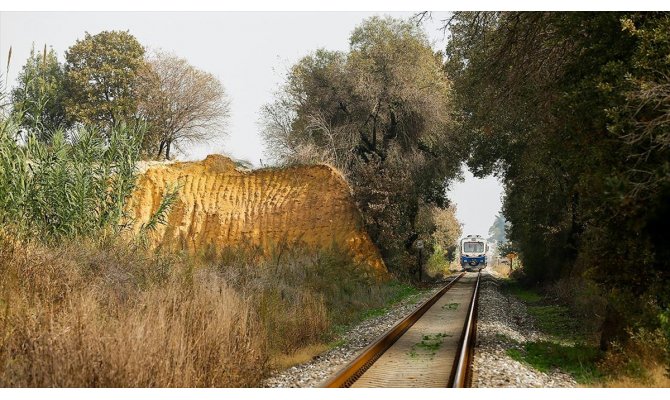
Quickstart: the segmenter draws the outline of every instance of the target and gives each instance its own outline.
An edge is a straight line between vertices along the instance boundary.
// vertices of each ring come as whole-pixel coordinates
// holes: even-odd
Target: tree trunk
[[[171,141],[167,141],[166,144],[166,159],[169,160],[170,160],[170,155]]]
[[[158,153],[157,154],[157,158],[161,158],[160,157],[162,154],[164,149],[165,143],[164,141],[161,141],[159,147]]]
[[[613,342],[623,343],[626,339],[625,328],[623,321],[623,316],[612,305],[608,304],[606,307],[605,316],[601,329],[600,348],[604,351],[608,350]]]

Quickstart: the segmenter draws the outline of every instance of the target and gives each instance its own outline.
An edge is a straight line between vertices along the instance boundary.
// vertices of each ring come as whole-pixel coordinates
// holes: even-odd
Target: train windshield
[[[464,242],[463,245],[463,252],[470,253],[483,253],[484,251],[484,243],[480,242]]]

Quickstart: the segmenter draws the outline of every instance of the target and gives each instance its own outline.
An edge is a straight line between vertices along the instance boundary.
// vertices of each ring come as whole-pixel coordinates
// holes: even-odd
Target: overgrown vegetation
[[[147,252],[124,241],[99,242],[93,239],[60,242],[58,247],[49,247],[36,243],[16,242],[4,232],[0,241],[0,300],[4,310],[0,318],[1,345],[0,358],[0,385],[4,387],[137,387],[256,386],[267,362],[266,346],[261,324],[248,301],[219,276],[209,270],[196,268],[186,260]]]
[[[395,281],[381,283],[375,274],[366,271],[364,266],[353,264],[347,253],[334,248],[328,251],[316,253],[305,253],[299,244],[287,248],[283,247],[267,261],[259,251],[234,249],[225,252],[220,260],[214,259],[217,269],[233,287],[247,294],[257,310],[267,330],[270,349],[273,354],[290,353],[304,346],[322,341],[332,341],[341,327],[375,315],[386,306],[397,302],[410,295],[417,293],[416,289]]]
[[[591,386],[621,386],[628,387],[651,386],[666,386],[668,381],[663,375],[665,361],[662,349],[667,346],[665,337],[659,332],[652,333],[642,328],[635,332],[631,331],[631,338],[624,347],[616,343],[613,348],[604,353],[599,347],[599,330],[605,305],[602,299],[594,298],[592,292],[584,282],[570,282],[560,281],[547,287],[543,291],[525,288],[517,281],[507,280],[502,289],[513,295],[526,304],[529,315],[533,318],[534,327],[546,336],[538,341],[519,343],[510,338],[503,338],[514,345],[507,352],[509,356],[516,360],[527,363],[539,371],[546,372],[556,368],[572,375],[579,384]],[[592,303],[584,302],[593,299]]]
[[[438,211],[453,214],[453,208],[448,208],[445,189],[448,182],[458,174],[460,166],[452,119],[450,82],[442,71],[442,56],[432,50],[425,33],[412,22],[390,18],[371,17],[360,24],[351,34],[349,52],[337,52],[321,49],[303,58],[292,67],[274,102],[263,109],[264,135],[268,152],[279,163],[304,163],[325,162],[336,166],[343,172],[350,183],[368,231],[380,249],[388,267],[398,274],[418,277],[416,240],[426,240],[426,254],[434,244],[440,244],[446,251],[459,236],[449,236],[447,243],[432,236]]]
[[[556,368],[571,375],[579,384],[591,384],[596,383],[601,376],[596,367],[601,355],[597,347],[580,344],[566,345],[549,341],[540,341],[536,342],[528,342],[523,345],[523,350],[514,349],[509,349],[507,353],[511,357],[516,360],[525,362],[529,364],[538,371],[544,372],[548,372]]]
[[[62,131],[57,130],[48,144],[39,140],[34,130],[20,129],[13,117],[0,121],[0,226],[11,227],[19,237],[27,236],[40,237],[45,241],[94,235],[109,227],[119,227],[124,213],[124,203],[134,190],[135,174],[135,163],[139,156],[139,145],[142,136],[139,128],[129,135],[131,129],[123,124],[113,128],[107,141],[97,129],[90,127],[81,127],[66,140]]]
[[[670,153],[669,129],[670,15],[665,12],[654,13],[468,12],[457,12],[447,25],[450,31],[446,70],[453,81],[457,105],[461,114],[461,131],[471,146],[470,167],[478,177],[495,172],[505,183],[504,215],[511,224],[508,237],[521,253],[527,283],[552,283],[563,277],[580,277],[594,282],[607,304],[600,345],[605,350],[614,342],[625,342],[630,333],[642,329],[667,333],[667,318],[670,301]]]
[[[22,114],[0,113],[0,311],[0,387],[194,387],[257,386],[274,366],[286,366],[285,359],[307,348],[317,348],[336,339],[339,327],[366,317],[366,310],[380,309],[416,291],[412,287],[394,282],[378,282],[376,275],[343,256],[346,252],[303,253],[299,248],[282,247],[269,259],[243,249],[231,249],[222,258],[192,257],[147,249],[141,240],[124,231],[126,201],[133,191],[142,138],[142,130],[120,123],[104,134],[93,127],[79,126],[66,137],[58,128],[47,142],[37,138],[48,129],[41,124],[24,124],[19,119]],[[164,220],[175,191],[169,191],[144,230],[150,230]]]
[[[598,363],[602,357],[602,353],[598,348],[593,332],[589,331],[590,326],[584,324],[579,318],[575,318],[566,304],[550,298],[536,290],[526,289],[515,280],[507,280],[502,287],[504,291],[513,295],[526,304],[528,313],[532,316],[535,328],[545,335],[546,339],[521,344],[508,337],[504,339],[515,345],[506,352],[513,359],[527,363],[539,371],[546,372],[557,368],[571,375],[579,384],[595,384],[602,376],[598,369]]]
[[[307,255],[293,249],[279,258],[263,261],[240,255],[221,260],[198,261],[181,256],[156,253],[123,240],[78,239],[61,241],[58,247],[15,241],[5,231],[0,239],[0,305],[4,311],[0,315],[0,386],[113,387],[188,387],[259,386],[262,378],[283,359],[305,348],[334,340],[336,324],[349,324],[363,317],[364,310],[385,305],[411,293],[405,286],[392,283],[381,284],[368,280],[361,271],[333,253]]]

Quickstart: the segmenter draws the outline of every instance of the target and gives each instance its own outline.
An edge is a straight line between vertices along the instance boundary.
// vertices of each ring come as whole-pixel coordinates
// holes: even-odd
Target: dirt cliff
[[[165,225],[160,225],[150,236],[153,245],[161,243],[187,250],[193,253],[207,249],[216,252],[227,247],[256,246],[267,252],[280,243],[300,243],[312,249],[330,248],[334,244],[349,252],[356,261],[370,266],[380,272],[385,272],[386,268],[377,249],[362,225],[360,214],[351,196],[349,187],[337,171],[327,166],[305,166],[249,171],[237,170],[232,160],[220,155],[210,155],[203,161],[150,165],[138,180],[136,190],[128,205],[129,214],[134,220],[135,232],[155,213],[169,185],[179,184],[178,197],[169,214]]]

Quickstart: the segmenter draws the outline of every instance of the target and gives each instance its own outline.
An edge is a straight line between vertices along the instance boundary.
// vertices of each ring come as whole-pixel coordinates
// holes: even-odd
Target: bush
[[[439,279],[443,278],[448,271],[449,267],[449,263],[445,257],[444,252],[440,246],[436,244],[435,250],[428,260],[425,267],[426,273],[430,278]]]
[[[138,159],[142,133],[141,129],[123,125],[115,126],[108,141],[93,127],[81,127],[67,141],[62,131],[56,132],[50,145],[39,141],[35,132],[22,133],[16,120],[7,119],[0,122],[0,225],[10,225],[21,235],[40,238],[49,241],[78,236],[91,236],[109,227],[118,227],[123,216],[125,201],[132,192],[135,181],[135,163]]]
[[[628,339],[625,343],[614,343],[599,364],[599,368],[608,378],[607,386],[623,387],[635,387],[648,386],[667,387],[670,382],[667,369],[668,351],[668,339],[661,330],[650,331],[642,328],[635,331],[631,330],[627,331]]]
[[[154,255],[123,241],[98,244],[86,239],[63,243],[56,249],[33,243],[27,244],[9,240],[5,234],[0,241],[0,304],[5,311],[0,316],[0,387],[186,387],[258,386],[267,365],[267,351],[261,325],[250,303],[228,284],[210,270],[196,269],[181,257]]]
[[[278,246],[277,251],[268,258],[263,258],[257,249],[226,249],[219,261],[213,260],[219,273],[234,287],[253,304],[264,326],[272,355],[290,354],[305,346],[334,339],[334,328],[341,325],[347,325],[357,321],[364,315],[366,310],[379,308],[400,300],[406,292],[406,287],[394,281],[380,282],[374,271],[368,271],[365,266],[354,264],[350,258],[336,248],[318,252],[305,251],[301,245],[291,246]]]

